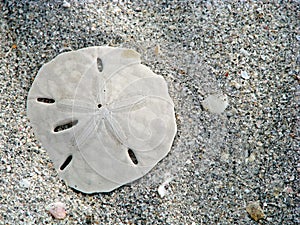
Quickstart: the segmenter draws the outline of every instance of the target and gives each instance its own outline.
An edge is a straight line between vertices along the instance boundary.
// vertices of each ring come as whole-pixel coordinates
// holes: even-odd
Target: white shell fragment
[[[20,180],[19,184],[21,186],[19,187],[25,188],[29,188],[31,184],[29,180],[25,178],[25,179]]]
[[[241,77],[246,80],[250,79],[250,78],[249,74],[245,71],[241,71]]]
[[[240,51],[241,53],[247,56],[251,55],[250,54],[248,51],[243,48],[241,48]]]
[[[168,191],[167,188],[168,185],[172,180],[171,176],[170,178],[168,178],[160,185],[159,185],[158,189],[158,193],[161,198],[162,198],[166,195]]]
[[[63,1],[63,7],[68,8],[70,8],[71,4],[69,2],[65,1]]]
[[[227,108],[228,104],[228,99],[226,95],[223,95],[213,94],[211,95],[210,95],[203,100],[202,103],[203,108],[211,112],[211,113],[220,114]]]
[[[47,206],[46,209],[53,217],[57,219],[61,219],[61,220],[65,218],[67,214],[65,208],[66,207],[64,203],[60,202],[54,202],[56,203],[52,203]]]
[[[148,68],[141,64],[140,56],[137,52],[127,49],[107,47],[92,47],[61,54],[41,68],[29,92],[27,106],[27,112],[36,135],[48,152],[60,176],[66,181],[69,186],[86,193],[101,192],[109,192],[122,185],[133,181],[141,177],[151,170],[169,151],[176,133],[176,125],[174,109],[174,105],[168,93],[167,85],[163,77],[155,74]]]

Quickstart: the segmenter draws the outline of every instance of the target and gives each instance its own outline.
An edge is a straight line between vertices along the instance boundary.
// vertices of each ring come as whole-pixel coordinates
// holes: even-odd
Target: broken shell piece
[[[65,1],[63,3],[63,7],[68,8],[70,8],[71,4],[69,2]]]
[[[30,181],[27,179],[22,179],[19,183],[20,187],[25,188],[29,188],[30,186]]]
[[[250,54],[248,51],[243,48],[241,48],[240,51],[241,53],[247,56],[251,55]]]
[[[211,112],[212,113],[221,114],[227,108],[228,104],[228,99],[226,95],[222,95],[212,94],[213,95],[209,95],[207,98],[206,97],[202,103],[203,108]]]
[[[253,220],[257,221],[264,218],[265,216],[265,215],[261,207],[260,206],[259,202],[250,202],[246,207],[246,211],[248,212],[252,219],[255,219]]]
[[[161,198],[162,198],[166,195],[168,191],[167,188],[168,184],[172,181],[172,178],[167,178],[158,188],[158,193]]]
[[[54,202],[56,203],[52,203],[47,206],[46,209],[54,218],[59,219],[64,219],[66,216],[65,204],[61,202]]]
[[[251,78],[250,77],[249,74],[245,71],[241,71],[241,76],[242,78],[247,80]]]
[[[154,54],[157,56],[161,54],[160,45],[157,44],[154,49]]]
[[[230,82],[230,85],[235,87],[236,89],[240,89],[241,85],[236,81],[234,80]]]

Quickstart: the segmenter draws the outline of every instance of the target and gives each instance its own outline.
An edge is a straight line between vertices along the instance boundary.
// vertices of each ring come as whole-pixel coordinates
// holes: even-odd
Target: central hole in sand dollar
[[[102,107],[102,104],[99,103],[97,106],[99,109]]]

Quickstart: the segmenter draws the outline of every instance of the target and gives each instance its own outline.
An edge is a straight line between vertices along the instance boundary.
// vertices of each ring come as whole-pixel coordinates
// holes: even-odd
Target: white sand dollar
[[[212,94],[210,95],[209,95],[202,101],[202,105],[204,108],[205,109],[211,112],[216,114],[220,114],[223,112],[224,112],[228,105],[228,99],[226,95],[222,95]]]
[[[137,52],[127,49],[107,47],[91,47],[61,54],[41,68],[29,92],[27,106],[27,112],[36,135],[48,152],[60,176],[66,181],[69,186],[86,193],[101,192],[108,192],[122,185],[133,181],[141,177],[151,170],[169,151],[176,133],[176,123],[173,103],[168,93],[167,85],[163,77],[155,74],[148,68],[141,64],[140,56]]]

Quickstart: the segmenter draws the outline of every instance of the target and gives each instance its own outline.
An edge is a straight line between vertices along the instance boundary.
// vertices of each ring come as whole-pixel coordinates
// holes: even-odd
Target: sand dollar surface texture
[[[170,151],[176,132],[176,125],[173,100],[169,96],[166,82],[163,77],[155,74],[148,68],[141,64],[140,55],[135,51],[128,49],[108,47],[91,47],[61,54],[41,68],[36,77],[29,92],[27,106],[27,113],[37,138],[43,143],[59,174],[69,186],[86,193],[111,191],[122,185],[133,181],[141,177],[151,170]]]

